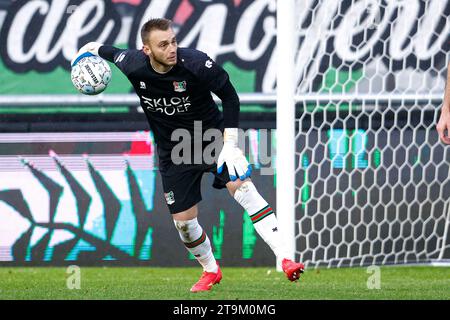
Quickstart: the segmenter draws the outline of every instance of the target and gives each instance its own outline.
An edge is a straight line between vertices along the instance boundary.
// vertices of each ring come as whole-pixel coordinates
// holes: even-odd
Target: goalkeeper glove
[[[251,175],[252,170],[251,166],[248,162],[243,153],[238,147],[238,128],[226,128],[224,131],[224,143],[223,148],[218,158],[217,165],[219,174],[222,173],[224,164],[227,164],[228,171],[231,181],[236,181],[238,176],[242,180],[244,180]]]
[[[73,59],[72,58],[71,65],[72,67],[78,63],[78,61],[85,57],[90,55],[94,55],[98,56],[99,54],[99,48],[104,45],[103,44],[95,42],[89,42],[81,48],[79,50]]]

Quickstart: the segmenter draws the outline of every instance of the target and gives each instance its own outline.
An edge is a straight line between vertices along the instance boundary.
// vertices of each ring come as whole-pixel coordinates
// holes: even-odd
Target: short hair
[[[165,31],[169,29],[172,25],[172,21],[168,19],[162,18],[154,18],[149,20],[142,26],[141,30],[141,34],[142,42],[145,44],[151,31],[156,30],[160,30]]]

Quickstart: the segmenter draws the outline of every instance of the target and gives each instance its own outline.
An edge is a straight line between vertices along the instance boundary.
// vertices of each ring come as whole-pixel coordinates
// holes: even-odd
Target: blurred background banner
[[[23,265],[61,265],[71,260],[86,265],[112,264],[117,265],[142,265],[175,266],[196,265],[195,259],[187,253],[173,227],[173,223],[165,203],[152,134],[146,130],[140,132],[12,133],[0,133],[0,263]],[[226,190],[212,189],[213,175],[208,173],[203,179],[202,192],[204,201],[200,204],[204,228],[210,236],[216,258],[225,260],[227,265],[267,265],[273,263],[272,253],[262,240],[258,238],[248,214],[231,198]],[[250,130],[248,134],[250,143],[249,153],[256,172],[253,178],[268,201],[274,202],[275,179],[273,175],[265,176],[260,174],[259,151],[260,140],[258,130]]]
[[[277,57],[276,52],[276,0],[270,0],[0,0],[0,262],[18,264],[61,264],[72,261],[89,264],[159,265],[163,266],[195,264],[180,242],[163,199],[152,136],[141,107],[134,103],[68,104],[63,95],[81,96],[70,81],[70,61],[83,44],[94,41],[126,48],[141,48],[140,27],[150,17],[172,18],[180,46],[196,48],[205,52],[226,69],[239,94],[253,93],[263,98],[276,92]],[[435,128],[450,59],[450,0],[296,0],[296,63],[285,68],[295,68],[296,120],[296,139],[288,142],[296,145],[295,197],[296,253],[307,264],[332,266],[378,263],[409,263],[450,259],[450,183],[448,179],[450,152],[439,143]],[[267,246],[256,235],[246,213],[223,191],[213,190],[211,176],[203,178],[202,224],[209,235],[217,258],[231,265],[273,265],[275,258]],[[263,166],[276,170],[275,163],[262,163],[260,158],[267,156],[261,146],[267,144],[263,130],[276,128],[275,99],[263,102],[242,103],[241,126],[249,131],[247,156],[255,166],[253,178],[263,197],[275,207],[276,175],[261,174]],[[103,95],[134,93],[126,77],[114,66],[112,81]],[[15,103],[19,96],[36,100],[30,105]],[[46,104],[42,96],[58,98],[61,103]],[[269,145],[275,146],[273,129]],[[275,151],[272,147],[269,156],[274,159]]]
[[[276,1],[266,0],[251,1],[239,0],[206,1],[196,0],[107,0],[103,1],[61,0],[56,1],[46,0],[0,0],[0,56],[1,94],[49,94],[76,93],[69,80],[70,59],[85,42],[92,41],[132,48],[141,48],[140,27],[149,17],[162,16],[171,18],[175,24],[180,45],[192,47],[205,51],[227,69],[240,92],[275,92],[275,66],[277,62],[275,55],[276,34],[275,21]],[[375,94],[391,92],[414,93],[441,93],[447,53],[450,47],[448,17],[450,13],[450,2],[443,0],[421,1],[383,1],[367,0],[321,1],[297,0],[299,37],[296,68],[298,92],[353,92]],[[113,80],[107,93],[127,93],[132,89],[126,79],[115,69]],[[321,31],[326,31],[326,37],[316,37]]]

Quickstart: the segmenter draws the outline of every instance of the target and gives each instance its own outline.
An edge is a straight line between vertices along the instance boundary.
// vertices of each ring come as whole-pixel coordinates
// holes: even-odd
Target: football
[[[72,82],[76,89],[80,92],[87,95],[95,95],[104,91],[111,80],[112,75],[111,70],[107,62],[100,57],[89,53],[85,53],[76,59],[72,64],[71,77]]]

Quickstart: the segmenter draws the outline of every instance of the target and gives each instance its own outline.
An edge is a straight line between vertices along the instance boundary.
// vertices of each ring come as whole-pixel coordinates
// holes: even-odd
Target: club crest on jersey
[[[173,191],[171,191],[167,193],[164,193],[165,199],[168,205],[170,205],[176,202],[175,201],[175,200]]]
[[[173,83],[175,92],[185,92],[186,90],[187,85],[186,81],[179,81],[181,82],[174,81]]]

